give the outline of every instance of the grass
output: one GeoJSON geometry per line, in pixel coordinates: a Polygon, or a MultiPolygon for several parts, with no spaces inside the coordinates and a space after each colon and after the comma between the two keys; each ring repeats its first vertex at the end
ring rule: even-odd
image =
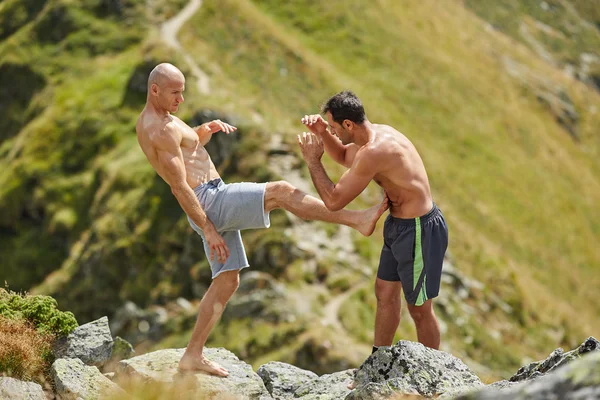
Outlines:
{"type": "Polygon", "coordinates": [[[43,384],[48,378],[48,369],[51,358],[51,347],[54,339],[54,335],[40,332],[28,322],[24,320],[16,320],[10,319],[0,316],[0,375],[3,375],[26,381],[35,381],[43,384]]]}

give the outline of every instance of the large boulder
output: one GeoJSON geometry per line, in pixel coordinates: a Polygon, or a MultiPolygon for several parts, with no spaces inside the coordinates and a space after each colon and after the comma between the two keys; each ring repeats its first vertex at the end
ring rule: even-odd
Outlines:
{"type": "Polygon", "coordinates": [[[500,390],[496,387],[488,387],[482,390],[459,396],[454,400],[511,400],[515,399],[532,400],[593,400],[600,399],[600,352],[592,352],[561,368],[536,379],[518,383],[513,387],[500,390]]]}
{"type": "Polygon", "coordinates": [[[54,347],[54,353],[57,358],[78,358],[88,365],[101,366],[111,358],[113,341],[109,327],[107,317],[103,317],[95,321],[82,325],[77,328],[69,335],[58,340],[54,347]]]}
{"type": "Polygon", "coordinates": [[[447,353],[426,347],[419,343],[407,341],[399,341],[395,346],[383,347],[371,355],[361,366],[358,370],[355,377],[355,389],[345,399],[372,399],[388,397],[395,393],[414,394],[429,397],[436,397],[443,394],[456,393],[472,390],[484,386],[478,377],[459,359],[447,353]]]}
{"type": "Polygon", "coordinates": [[[84,399],[89,400],[126,394],[124,390],[105,376],[94,366],[86,366],[79,358],[71,358],[67,359],[59,359],[54,362],[51,368],[51,373],[55,386],[55,390],[58,398],[62,400],[69,400],[84,399]]]}
{"type": "Polygon", "coordinates": [[[289,364],[273,361],[259,367],[257,372],[263,381],[267,389],[272,396],[277,399],[290,399],[294,398],[294,391],[304,384],[319,377],[313,372],[302,369],[289,364]]]}
{"type": "Polygon", "coordinates": [[[197,393],[198,398],[211,398],[215,396],[237,395],[247,399],[264,399],[271,398],[262,380],[253,370],[251,366],[241,361],[232,353],[222,348],[204,348],[204,355],[210,360],[218,363],[228,370],[229,376],[225,378],[201,373],[183,373],[178,371],[178,363],[184,353],[185,348],[160,350],[142,355],[126,360],[121,361],[118,365],[115,378],[118,382],[121,379],[136,378],[146,381],[152,381],[184,387],[197,393]]]}
{"type": "Polygon", "coordinates": [[[40,384],[32,382],[25,382],[9,377],[0,377],[0,399],[5,400],[45,400],[46,397],[40,384]]]}
{"type": "Polygon", "coordinates": [[[349,369],[344,371],[338,372],[331,374],[326,374],[307,382],[299,387],[294,393],[294,398],[299,398],[303,400],[334,400],[343,399],[350,391],[347,386],[351,383],[356,369],[349,369]]]}
{"type": "Polygon", "coordinates": [[[558,348],[551,353],[545,360],[531,363],[519,369],[516,374],[510,378],[510,382],[517,382],[531,379],[539,377],[580,357],[586,353],[600,351],[600,342],[593,337],[588,337],[580,346],[573,350],[565,353],[562,348],[558,348]]]}

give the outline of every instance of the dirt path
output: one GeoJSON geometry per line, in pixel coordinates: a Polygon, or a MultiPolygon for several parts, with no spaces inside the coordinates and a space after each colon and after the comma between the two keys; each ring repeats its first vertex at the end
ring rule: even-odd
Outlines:
{"type": "Polygon", "coordinates": [[[210,92],[209,77],[185,51],[182,47],[177,38],[177,35],[180,29],[196,12],[202,6],[202,0],[190,0],[188,4],[176,15],[172,18],[166,21],[161,27],[160,34],[163,41],[170,47],[180,52],[197,81],[197,89],[202,94],[209,94],[210,92]]]}
{"type": "Polygon", "coordinates": [[[341,332],[348,334],[343,326],[339,317],[339,312],[341,307],[343,303],[355,293],[366,286],[366,284],[358,284],[350,289],[336,296],[327,303],[323,309],[323,317],[322,321],[324,325],[328,325],[333,327],[341,332]]]}

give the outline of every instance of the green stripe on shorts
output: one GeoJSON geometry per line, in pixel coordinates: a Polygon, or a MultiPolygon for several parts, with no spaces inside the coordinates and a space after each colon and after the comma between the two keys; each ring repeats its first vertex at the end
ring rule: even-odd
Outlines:
{"type": "MultiPolygon", "coordinates": [[[[423,271],[424,264],[423,263],[423,259],[421,241],[421,228],[420,219],[418,216],[415,220],[415,253],[413,268],[413,290],[416,289],[417,284],[420,277],[423,271]]],[[[415,305],[418,306],[422,305],[426,300],[427,298],[425,290],[425,278],[424,278],[421,289],[417,298],[415,305]]]]}

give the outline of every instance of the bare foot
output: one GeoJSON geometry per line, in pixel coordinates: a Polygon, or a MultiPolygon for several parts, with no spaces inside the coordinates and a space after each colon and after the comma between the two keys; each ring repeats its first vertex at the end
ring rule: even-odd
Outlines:
{"type": "Polygon", "coordinates": [[[382,202],[378,205],[372,207],[362,212],[361,218],[359,222],[355,228],[362,234],[365,236],[370,236],[373,232],[375,228],[376,224],[380,217],[389,207],[389,199],[386,193],[382,202]]]}
{"type": "Polygon", "coordinates": [[[179,363],[178,370],[186,372],[202,371],[209,374],[226,377],[229,374],[227,370],[218,364],[211,361],[207,359],[201,354],[198,356],[191,355],[185,352],[179,363]]]}

